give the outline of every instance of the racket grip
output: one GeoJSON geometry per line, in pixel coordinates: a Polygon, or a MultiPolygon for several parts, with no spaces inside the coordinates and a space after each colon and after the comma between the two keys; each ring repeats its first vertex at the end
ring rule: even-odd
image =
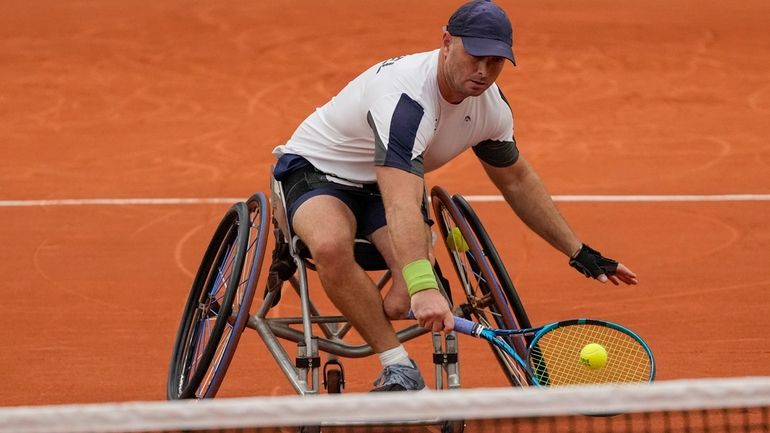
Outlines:
{"type": "MultiPolygon", "coordinates": [[[[476,323],[472,321],[456,316],[454,316],[454,330],[459,333],[472,336],[477,336],[477,329],[481,326],[476,323]]],[[[410,309],[407,314],[408,319],[415,319],[414,313],[410,309]]]]}
{"type": "Polygon", "coordinates": [[[468,335],[474,336],[476,335],[475,330],[478,326],[475,322],[459,317],[455,316],[454,319],[454,330],[457,332],[468,335]]]}

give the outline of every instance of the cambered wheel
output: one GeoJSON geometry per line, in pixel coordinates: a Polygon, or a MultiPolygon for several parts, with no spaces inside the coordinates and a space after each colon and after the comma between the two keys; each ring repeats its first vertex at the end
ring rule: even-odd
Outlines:
{"type": "MultiPolygon", "coordinates": [[[[510,329],[515,329],[523,326],[519,320],[519,315],[528,322],[526,315],[516,292],[489,237],[470,206],[461,196],[450,197],[444,189],[437,186],[432,189],[431,194],[433,208],[439,230],[462,287],[467,303],[461,307],[467,317],[485,326],[510,329]],[[463,239],[457,239],[459,233],[463,239]]],[[[508,381],[515,386],[528,386],[527,375],[497,347],[491,344],[490,346],[508,381]]],[[[526,352],[526,342],[521,338],[515,337],[509,341],[521,355],[526,352]]]]}
{"type": "Polygon", "coordinates": [[[229,210],[218,227],[205,254],[193,284],[176,339],[168,378],[167,395],[168,399],[197,398],[210,398],[216,395],[231,361],[249,315],[249,310],[262,264],[269,230],[267,201],[264,194],[257,193],[245,203],[238,203],[229,210]]]}
{"type": "Polygon", "coordinates": [[[532,327],[531,323],[513,283],[495,247],[477,215],[466,199],[457,193],[452,198],[466,219],[472,231],[478,240],[485,257],[489,264],[497,280],[497,282],[514,314],[518,327],[522,329],[532,327]]]}

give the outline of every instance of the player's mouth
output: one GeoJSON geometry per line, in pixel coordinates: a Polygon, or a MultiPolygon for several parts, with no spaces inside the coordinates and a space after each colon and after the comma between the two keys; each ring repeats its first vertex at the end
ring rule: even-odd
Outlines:
{"type": "Polygon", "coordinates": [[[477,91],[485,89],[489,86],[488,85],[485,81],[481,80],[477,80],[471,79],[469,80],[470,86],[471,88],[477,91]]]}

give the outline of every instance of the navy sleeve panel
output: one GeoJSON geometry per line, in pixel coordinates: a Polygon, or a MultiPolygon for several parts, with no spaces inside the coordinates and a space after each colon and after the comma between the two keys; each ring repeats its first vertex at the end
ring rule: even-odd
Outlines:
{"type": "Polygon", "coordinates": [[[501,88],[498,85],[498,91],[500,96],[505,103],[508,107],[510,109],[511,109],[510,105],[507,99],[503,93],[501,88]]]}
{"type": "Polygon", "coordinates": [[[519,151],[516,145],[515,141],[501,141],[487,140],[477,144],[472,148],[477,157],[483,161],[495,167],[506,167],[514,164],[518,159],[519,155],[519,151]]]}
{"type": "Polygon", "coordinates": [[[412,154],[418,129],[424,114],[422,106],[405,94],[402,94],[396,106],[391,119],[388,142],[386,147],[377,131],[375,123],[372,118],[370,112],[367,116],[368,121],[375,135],[375,165],[398,168],[420,176],[424,174],[423,158],[421,154],[412,160],[412,154]]]}
{"type": "MultiPolygon", "coordinates": [[[[506,167],[514,164],[519,159],[519,151],[516,145],[514,136],[511,141],[486,140],[479,143],[472,148],[477,157],[483,161],[495,167],[506,167]]],[[[498,86],[499,95],[510,111],[510,105],[501,88],[498,86]]]]}

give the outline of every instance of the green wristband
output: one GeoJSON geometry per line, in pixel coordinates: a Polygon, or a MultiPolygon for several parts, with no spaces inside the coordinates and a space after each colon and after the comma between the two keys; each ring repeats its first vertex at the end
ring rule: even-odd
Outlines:
{"type": "Polygon", "coordinates": [[[401,270],[406,283],[409,294],[411,296],[421,291],[431,289],[437,289],[438,286],[432,266],[429,260],[425,259],[419,259],[408,264],[401,270]]]}

